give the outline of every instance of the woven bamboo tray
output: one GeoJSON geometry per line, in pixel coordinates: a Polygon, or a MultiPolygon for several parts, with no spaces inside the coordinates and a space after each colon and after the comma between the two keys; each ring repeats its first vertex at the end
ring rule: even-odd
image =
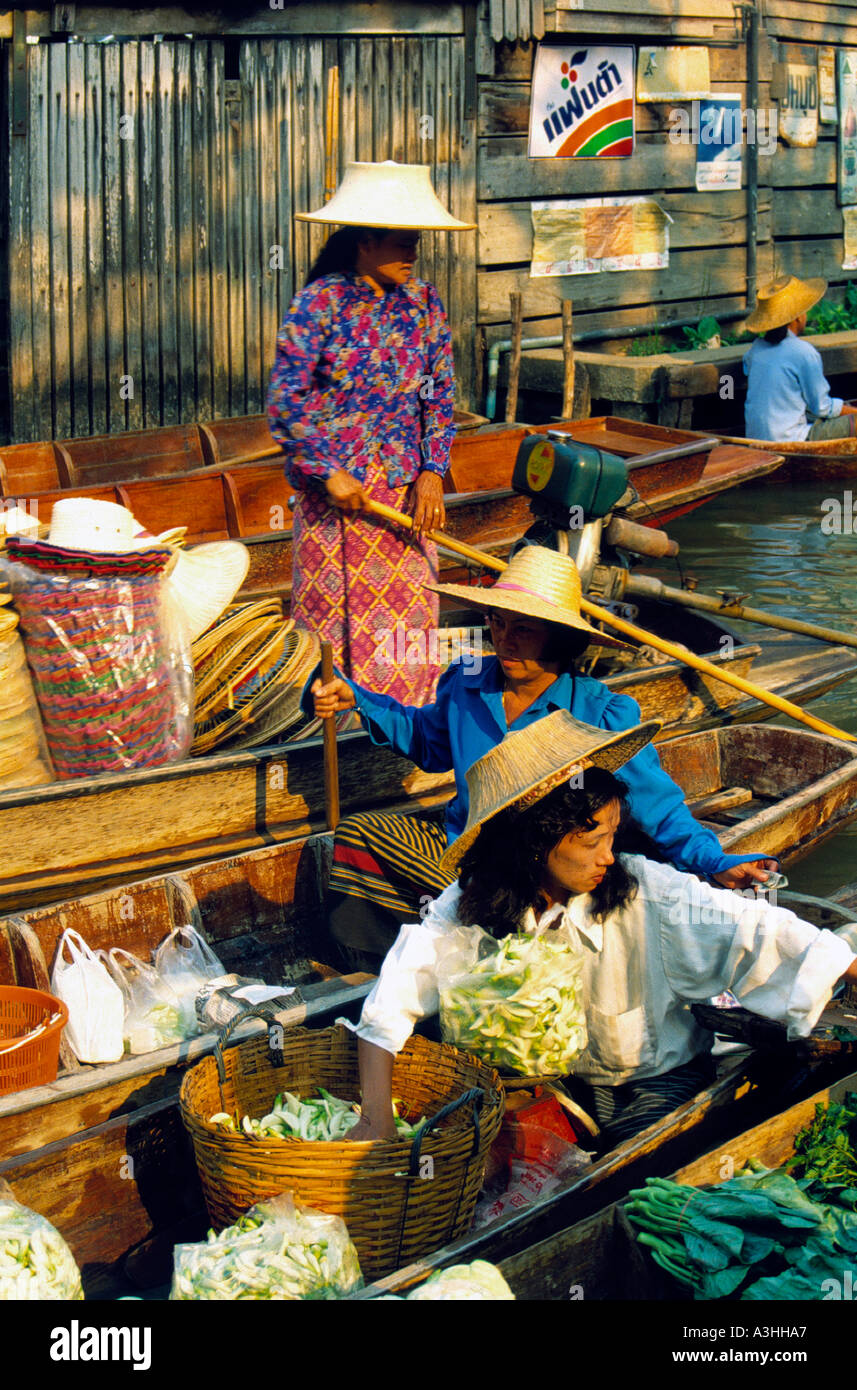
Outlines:
{"type": "Polygon", "coordinates": [[[393,1095],[403,1102],[410,1117],[438,1117],[439,1129],[422,1140],[367,1143],[258,1140],[208,1124],[208,1116],[218,1112],[259,1117],[270,1111],[275,1096],[285,1089],[305,1098],[321,1085],[340,1099],[359,1101],[357,1039],[342,1026],[320,1030],[278,1028],[223,1052],[223,1045],[240,1018],[225,1029],[217,1051],[186,1073],[180,1096],[182,1118],[192,1141],[210,1219],[217,1230],[231,1223],[254,1202],[289,1189],[304,1204],[343,1217],[356,1247],[365,1279],[378,1279],[467,1231],[483,1179],[487,1152],[500,1127],[504,1101],[497,1072],[458,1050],[417,1037],[410,1039],[394,1064],[393,1095]]]}

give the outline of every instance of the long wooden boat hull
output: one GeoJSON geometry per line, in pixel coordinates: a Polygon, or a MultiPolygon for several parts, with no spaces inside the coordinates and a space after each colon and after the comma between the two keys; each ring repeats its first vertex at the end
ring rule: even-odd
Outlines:
{"type": "MultiPolygon", "coordinates": [[[[765,441],[718,435],[724,444],[743,445],[755,450],[770,451],[782,456],[783,461],[776,478],[802,482],[833,481],[857,477],[857,438],[807,441],[765,441]]],[[[768,475],[760,474],[757,481],[765,481],[768,475]]]]}
{"type": "MultiPolygon", "coordinates": [[[[304,742],[215,755],[155,769],[62,782],[0,794],[0,834],[4,848],[4,871],[0,885],[0,911],[15,911],[136,877],[299,837],[325,828],[323,764],[320,738],[304,742]]],[[[755,725],[750,735],[739,722],[724,728],[723,718],[739,718],[715,691],[693,677],[666,673],[676,684],[673,720],[660,747],[666,769],[682,786],[690,765],[684,762],[686,721],[707,725],[704,765],[691,794],[697,799],[722,791],[721,768],[730,787],[743,786],[743,800],[731,815],[746,815],[747,807],[767,808],[763,825],[745,821],[726,824],[725,836],[737,844],[744,832],[756,836],[761,849],[794,857],[813,847],[848,821],[855,796],[857,762],[846,745],[802,732],[755,725]],[[725,746],[736,747],[740,735],[752,775],[726,769],[725,746]],[[837,779],[815,821],[810,784],[831,775],[837,779]],[[754,799],[753,779],[759,777],[762,800],[754,799]],[[809,800],[797,810],[793,797],[803,795],[809,800]]],[[[342,816],[362,810],[396,810],[438,807],[454,793],[452,773],[425,774],[407,760],[375,747],[364,732],[339,736],[340,803],[342,816]]],[[[656,682],[646,677],[639,689],[644,715],[668,713],[656,682]]],[[[624,692],[638,694],[633,683],[624,692]]]]}
{"type": "MultiPolygon", "coordinates": [[[[500,1268],[519,1300],[568,1300],[570,1287],[575,1285],[585,1291],[586,1300],[671,1301],[682,1296],[676,1285],[656,1265],[637,1242],[620,1203],[612,1204],[583,1222],[564,1229],[500,1261],[500,1268]]],[[[840,1102],[848,1092],[857,1089],[857,1073],[850,1073],[729,1140],[729,1155],[736,1169],[752,1157],[771,1168],[782,1166],[792,1154],[795,1135],[814,1119],[816,1105],[840,1102]]],[[[717,1184],[724,1178],[722,1145],[685,1164],[669,1175],[673,1181],[695,1186],[717,1184]]]]}
{"type": "MultiPolygon", "coordinates": [[[[188,545],[231,538],[243,541],[250,551],[250,568],[241,593],[249,597],[274,593],[289,598],[292,575],[291,489],[284,476],[282,458],[230,465],[228,461],[161,476],[150,471],[120,479],[105,460],[111,436],[98,443],[97,462],[84,480],[85,469],[67,471],[49,488],[15,487],[12,450],[37,446],[14,446],[0,455],[0,480],[8,496],[49,524],[54,503],[62,497],[87,496],[124,505],[153,534],[186,525],[188,545]]],[[[697,507],[721,491],[770,473],[779,466],[779,455],[728,445],[700,451],[668,463],[646,465],[645,455],[695,440],[693,433],[628,422],[614,417],[599,417],[588,421],[558,423],[573,438],[634,460],[630,478],[637,497],[622,514],[646,526],[658,526],[697,507]]],[[[449,535],[503,558],[534,520],[527,499],[510,489],[517,447],[529,432],[544,432],[552,426],[493,426],[460,435],[453,446],[450,470],[445,482],[449,535]]],[[[181,436],[160,452],[145,430],[146,470],[164,467],[187,456],[188,435],[196,426],[170,432],[181,436]]],[[[460,573],[460,560],[440,558],[444,582],[453,582],[460,573]]],[[[129,436],[118,436],[116,448],[125,458],[116,468],[131,468],[129,436]]],[[[67,441],[51,448],[63,449],[70,457],[93,441],[67,441]]],[[[45,474],[22,463],[19,483],[40,479],[45,474]]],[[[258,444],[258,424],[254,426],[250,442],[258,444]]]]}

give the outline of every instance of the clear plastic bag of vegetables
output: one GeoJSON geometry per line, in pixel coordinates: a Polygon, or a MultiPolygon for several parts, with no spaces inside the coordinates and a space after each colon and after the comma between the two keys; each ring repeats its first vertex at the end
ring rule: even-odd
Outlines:
{"type": "Polygon", "coordinates": [[[51,1301],[83,1299],[80,1271],[65,1240],[51,1223],[0,1190],[0,1301],[13,1300],[51,1301]]]}
{"type": "Polygon", "coordinates": [[[565,932],[550,929],[540,934],[515,933],[498,941],[477,927],[450,932],[449,949],[437,970],[442,1038],[504,1071],[527,1076],[565,1075],[586,1046],[587,1035],[582,987],[582,954],[565,932]]]}
{"type": "Polygon", "coordinates": [[[174,1273],[170,1297],[172,1301],[231,1300],[318,1300],[339,1298],[363,1285],[357,1253],[342,1218],[300,1205],[289,1191],[253,1206],[235,1223],[218,1234],[210,1231],[206,1242],[176,1246],[174,1253],[174,1273]]]}
{"type": "Polygon", "coordinates": [[[170,985],[154,968],[122,948],[115,947],[105,953],[105,962],[111,974],[121,988],[125,1005],[124,1034],[126,1048],[133,1055],[143,1054],[197,1035],[200,1029],[194,1014],[190,1014],[170,985]]]}

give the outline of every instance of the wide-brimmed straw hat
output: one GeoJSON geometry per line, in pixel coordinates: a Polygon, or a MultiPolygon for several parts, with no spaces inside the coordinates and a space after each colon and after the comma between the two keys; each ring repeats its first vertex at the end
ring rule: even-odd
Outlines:
{"type": "Polygon", "coordinates": [[[570,557],[541,546],[525,546],[511,558],[506,569],[491,588],[484,589],[461,585],[426,585],[429,589],[479,609],[524,615],[586,633],[594,645],[628,650],[627,644],[592,627],[581,615],[581,583],[576,565],[570,557]]]}
{"type": "Polygon", "coordinates": [[[782,276],[758,290],[756,308],[745,322],[745,328],[750,332],[762,334],[789,324],[821,300],[827,290],[827,282],[822,277],[803,281],[794,276],[782,276]]]}
{"type": "Polygon", "coordinates": [[[414,230],[438,231],[473,230],[476,224],[461,222],[448,213],[436,195],[431,183],[429,166],[384,161],[376,163],[348,162],[341,184],[324,207],[311,212],[295,214],[297,220],[316,223],[414,230]]]}
{"type": "Polygon", "coordinates": [[[522,808],[537,802],[576,773],[593,766],[614,772],[646,746],[661,728],[661,721],[647,721],[622,732],[610,733],[579,721],[566,710],[556,711],[518,732],[511,733],[468,769],[469,812],[466,826],[460,837],[446,850],[440,866],[448,872],[454,872],[486,822],[499,812],[514,805],[522,808]]]}

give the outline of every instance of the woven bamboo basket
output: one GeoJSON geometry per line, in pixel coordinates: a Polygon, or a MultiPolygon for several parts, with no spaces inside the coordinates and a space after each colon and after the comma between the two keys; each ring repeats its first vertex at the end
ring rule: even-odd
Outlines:
{"type": "Polygon", "coordinates": [[[392,1092],[414,1119],[424,1114],[438,1121],[437,1132],[415,1140],[368,1143],[257,1140],[208,1123],[209,1116],[219,1112],[260,1117],[270,1111],[275,1096],[284,1089],[305,1098],[322,1086],[344,1100],[359,1101],[357,1039],[346,1028],[275,1030],[223,1052],[223,1044],[246,1013],[228,1025],[214,1054],[187,1072],[179,1095],[183,1122],[191,1137],[210,1219],[217,1230],[231,1223],[256,1201],[289,1189],[304,1204],[343,1217],[356,1247],[365,1279],[379,1278],[468,1231],[483,1178],[487,1152],[500,1127],[504,1102],[497,1072],[450,1046],[412,1037],[395,1060],[392,1092]]]}

